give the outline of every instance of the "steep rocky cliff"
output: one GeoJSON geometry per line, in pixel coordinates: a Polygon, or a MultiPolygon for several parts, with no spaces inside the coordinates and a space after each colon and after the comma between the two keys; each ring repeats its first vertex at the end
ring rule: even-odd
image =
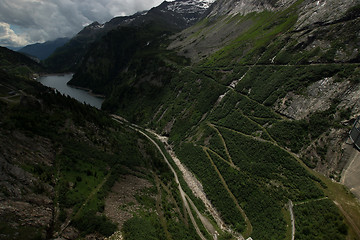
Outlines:
{"type": "Polygon", "coordinates": [[[226,15],[237,15],[239,14],[243,16],[253,12],[274,11],[278,11],[287,8],[296,1],[294,0],[257,0],[253,1],[243,0],[219,0],[213,5],[209,12],[208,17],[212,18],[213,17],[220,17],[226,15]]]}
{"type": "MultiPolygon", "coordinates": [[[[328,50],[335,43],[334,38],[344,41],[350,39],[356,39],[356,31],[353,31],[353,26],[358,24],[356,19],[359,15],[358,7],[359,1],[355,0],[342,2],[336,1],[294,1],[290,0],[282,1],[218,1],[212,6],[208,15],[201,23],[185,30],[179,34],[169,46],[170,49],[180,49],[180,53],[190,58],[196,62],[212,54],[228,44],[246,34],[251,28],[258,27],[259,18],[264,17],[263,25],[265,25],[273,20],[272,14],[265,15],[260,13],[271,12],[284,16],[273,22],[273,26],[278,25],[287,18],[288,21],[291,16],[295,18],[292,23],[289,22],[291,28],[278,32],[278,39],[288,44],[281,47],[293,47],[290,45],[295,44],[292,40],[299,40],[298,47],[302,41],[312,50],[319,46],[323,51],[328,50]],[[349,37],[345,39],[341,38],[345,35],[349,37]],[[314,41],[316,43],[309,46],[314,41]]],[[[351,57],[358,57],[357,46],[351,46],[357,41],[352,41],[346,54],[339,55],[339,57],[347,58],[351,57]]],[[[302,51],[299,48],[295,51],[302,51]]],[[[281,51],[280,47],[277,51],[281,51]]]]}
{"type": "MultiPolygon", "coordinates": [[[[50,168],[54,167],[56,149],[48,138],[37,137],[29,137],[18,131],[7,131],[1,130],[1,135],[0,150],[1,148],[0,161],[1,168],[0,185],[1,190],[0,201],[2,206],[0,212],[0,216],[2,239],[8,236],[12,239],[26,239],[45,238],[50,230],[54,220],[54,189],[51,185],[35,175],[30,173],[24,169],[25,166],[38,165],[42,165],[50,168]]],[[[52,178],[52,176],[46,175],[39,168],[36,173],[45,177],[52,178]]]]}

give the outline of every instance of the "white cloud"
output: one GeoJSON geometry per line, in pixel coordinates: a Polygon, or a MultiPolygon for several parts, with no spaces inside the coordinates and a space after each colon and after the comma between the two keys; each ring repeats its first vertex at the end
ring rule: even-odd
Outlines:
{"type": "Polygon", "coordinates": [[[13,47],[23,46],[27,44],[28,44],[28,41],[25,39],[27,38],[25,35],[21,36],[19,36],[11,29],[9,24],[2,22],[0,22],[0,45],[5,46],[15,46],[13,47]]]}
{"type": "Polygon", "coordinates": [[[7,40],[15,41],[19,44],[39,42],[50,40],[60,37],[70,37],[74,35],[82,29],[84,25],[96,21],[102,23],[107,21],[116,16],[130,15],[138,11],[146,10],[160,4],[163,0],[0,0],[0,22],[13,26],[18,26],[25,31],[22,33],[16,33],[9,28],[5,28],[12,31],[6,34],[0,31],[1,46],[7,40]]]}

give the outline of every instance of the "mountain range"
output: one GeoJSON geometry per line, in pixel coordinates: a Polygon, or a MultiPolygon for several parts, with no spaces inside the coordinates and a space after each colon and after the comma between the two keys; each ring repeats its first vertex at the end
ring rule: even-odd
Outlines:
{"type": "Polygon", "coordinates": [[[50,56],[56,49],[62,46],[68,42],[70,40],[67,38],[59,38],[52,41],[48,41],[43,43],[37,43],[25,46],[17,51],[28,55],[32,57],[35,57],[40,60],[43,60],[50,56]]]}
{"type": "MultiPolygon", "coordinates": [[[[15,227],[23,234],[37,224],[40,238],[60,237],[70,239],[110,236],[114,239],[344,239],[360,239],[360,211],[359,152],[348,138],[348,134],[360,114],[360,2],[356,0],[337,1],[333,0],[220,0],[214,1],[179,0],[163,3],[151,10],[126,17],[115,18],[104,24],[93,22],[43,62],[53,71],[76,71],[68,84],[88,89],[106,96],[101,112],[79,104],[36,86],[29,87],[24,97],[18,85],[12,86],[11,82],[22,82],[36,72],[45,71],[27,63],[5,61],[9,67],[3,70],[8,79],[3,95],[9,95],[9,89],[18,89],[20,99],[5,96],[1,98],[1,134],[8,137],[22,149],[17,156],[5,142],[1,144],[8,167],[2,185],[3,192],[0,200],[7,204],[0,214],[0,221],[7,222],[5,236],[16,236],[11,230],[15,227]],[[32,214],[23,214],[22,228],[15,219],[7,219],[11,208],[20,213],[24,209],[14,203],[16,198],[35,209],[42,205],[28,197],[32,192],[39,195],[34,199],[47,199],[47,221],[36,223],[32,214]],[[24,193],[17,193],[7,182],[23,184],[24,193]],[[23,174],[30,174],[39,185],[25,184],[23,174]],[[43,150],[26,148],[26,142],[33,142],[43,150]],[[40,161],[30,157],[40,151],[40,161]],[[25,67],[31,71],[24,75],[22,71],[25,67]],[[44,162],[48,154],[53,162],[44,162]]],[[[17,59],[10,52],[4,59],[17,59]]]]}
{"type": "Polygon", "coordinates": [[[191,25],[199,20],[199,19],[209,6],[209,0],[203,0],[199,1],[195,0],[181,0],[172,2],[164,1],[162,4],[147,11],[137,13],[131,16],[119,17],[114,18],[103,24],[95,22],[86,27],[74,37],[64,46],[57,49],[49,58],[45,60],[44,64],[52,70],[61,71],[74,71],[80,64],[86,52],[91,46],[95,42],[103,37],[107,33],[112,30],[123,27],[138,27],[143,28],[148,25],[157,25],[165,31],[174,32],[179,31],[191,25]]]}

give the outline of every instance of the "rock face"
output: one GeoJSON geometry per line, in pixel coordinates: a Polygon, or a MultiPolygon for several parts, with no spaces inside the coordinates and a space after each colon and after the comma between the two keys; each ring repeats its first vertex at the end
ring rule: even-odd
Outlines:
{"type": "Polygon", "coordinates": [[[198,24],[186,29],[174,37],[174,41],[169,45],[169,49],[176,49],[180,54],[190,58],[195,62],[197,62],[206,57],[214,53],[243,34],[253,26],[254,22],[251,18],[247,19],[240,18],[243,17],[250,13],[258,13],[266,11],[270,11],[273,12],[285,9],[295,2],[295,0],[283,0],[279,1],[267,0],[258,0],[254,1],[246,0],[218,0],[212,4],[207,13],[206,17],[198,24]]]}
{"type": "Polygon", "coordinates": [[[171,20],[168,24],[176,24],[179,28],[183,29],[192,25],[198,21],[202,17],[205,12],[210,6],[213,0],[178,0],[170,2],[165,1],[160,5],[150,10],[147,14],[156,14],[160,16],[164,16],[165,20],[171,20]]]}
{"type": "Polygon", "coordinates": [[[208,17],[220,16],[227,15],[235,15],[239,14],[243,16],[250,13],[255,12],[272,11],[276,11],[288,7],[297,0],[257,0],[253,1],[247,0],[218,0],[212,7],[208,17]]]}
{"type": "MultiPolygon", "coordinates": [[[[4,236],[6,239],[27,238],[41,237],[43,240],[51,226],[53,218],[53,202],[52,197],[54,192],[53,187],[43,182],[32,174],[24,170],[30,164],[42,165],[51,167],[55,156],[51,142],[47,139],[38,137],[34,138],[28,137],[18,132],[6,132],[0,131],[0,206],[0,225],[4,226],[4,236]]],[[[0,236],[1,239],[5,239],[0,236]]]]}
{"type": "MultiPolygon", "coordinates": [[[[292,92],[287,93],[287,95],[283,98],[278,100],[278,101],[275,105],[275,110],[288,117],[294,119],[298,120],[303,119],[313,113],[317,111],[324,111],[328,109],[334,99],[344,97],[344,107],[347,106],[350,108],[357,105],[359,99],[352,98],[346,101],[347,95],[346,93],[351,89],[355,87],[349,81],[339,82],[335,82],[333,78],[326,78],[314,83],[307,88],[306,92],[302,95],[298,95],[292,92]]],[[[353,113],[357,112],[355,108],[353,113]]]]}
{"type": "Polygon", "coordinates": [[[282,50],[293,47],[290,43],[294,41],[298,42],[296,51],[304,50],[309,51],[316,50],[317,47],[323,52],[328,51],[331,59],[321,58],[314,56],[313,62],[322,62],[326,60],[337,61],[354,61],[354,59],[359,59],[359,46],[358,41],[349,41],[359,37],[355,26],[359,24],[358,19],[360,12],[357,7],[360,0],[336,1],[312,1],[280,0],[276,1],[266,0],[248,1],[250,0],[218,0],[209,9],[207,16],[201,23],[184,30],[175,37],[173,42],[169,46],[170,49],[176,49],[182,54],[196,62],[214,53],[233,41],[247,33],[247,31],[253,27],[257,20],[255,15],[250,16],[249,13],[274,12],[280,12],[287,9],[292,9],[290,16],[285,10],[286,17],[298,16],[290,32],[278,37],[284,42],[289,43],[282,50]],[[332,53],[335,41],[338,41],[336,53],[332,53]],[[346,40],[341,36],[348,35],[346,40]]]}
{"type": "MultiPolygon", "coordinates": [[[[315,1],[309,0],[305,0],[300,4],[299,18],[295,28],[297,30],[317,24],[328,24],[343,18],[344,14],[353,6],[360,3],[359,0],[348,0],[344,1],[328,0],[319,0],[315,1]]],[[[237,15],[235,14],[245,15],[253,12],[276,11],[287,8],[299,1],[295,0],[257,0],[253,1],[247,0],[218,0],[213,5],[207,17],[221,16],[226,15],[237,15]]]]}
{"type": "Polygon", "coordinates": [[[303,2],[299,12],[299,18],[295,26],[295,30],[299,30],[301,29],[308,28],[315,25],[325,25],[333,22],[339,20],[344,17],[345,13],[353,6],[360,3],[360,0],[348,0],[344,1],[328,0],[319,0],[315,1],[307,0],[303,2]]]}
{"type": "Polygon", "coordinates": [[[357,117],[360,113],[360,98],[359,100],[360,92],[360,85],[351,85],[347,90],[342,96],[342,100],[340,104],[339,103],[339,108],[350,108],[352,109],[351,114],[353,115],[350,117],[354,118],[357,117]]]}
{"type": "Polygon", "coordinates": [[[345,143],[348,138],[348,131],[345,129],[329,129],[327,133],[328,134],[324,134],[305,149],[300,154],[303,159],[307,159],[310,164],[316,171],[321,173],[324,175],[337,181],[339,181],[344,168],[349,161],[348,152],[350,149],[346,148],[351,148],[351,144],[347,144],[345,143]]]}
{"type": "MultiPolygon", "coordinates": [[[[350,119],[353,119],[360,114],[360,85],[345,81],[340,82],[333,78],[325,78],[310,85],[303,94],[299,95],[292,92],[287,93],[285,97],[278,100],[274,105],[274,109],[284,115],[292,119],[299,120],[305,119],[313,113],[328,110],[335,101],[341,102],[336,107],[343,111],[348,110],[350,115],[350,119]]],[[[348,128],[338,129],[329,128],[328,131],[313,142],[307,147],[301,151],[300,155],[309,162],[315,170],[327,176],[339,181],[343,172],[344,168],[349,162],[349,155],[354,151],[350,143],[346,143],[348,139],[348,128]]],[[[344,125],[351,126],[351,122],[343,122],[344,125]]],[[[348,187],[353,187],[352,182],[348,187]]],[[[358,169],[353,169],[353,171],[358,171],[358,169]]]]}

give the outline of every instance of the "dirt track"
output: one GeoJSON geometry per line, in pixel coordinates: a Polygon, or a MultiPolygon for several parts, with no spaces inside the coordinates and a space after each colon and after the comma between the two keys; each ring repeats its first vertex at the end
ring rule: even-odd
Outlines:
{"type": "Polygon", "coordinates": [[[345,149],[345,151],[349,152],[350,156],[349,160],[349,164],[345,167],[342,173],[341,179],[341,183],[348,187],[353,194],[359,199],[360,199],[360,176],[359,178],[360,172],[360,152],[351,145],[351,146],[347,145],[345,149]]]}
{"type": "MultiPolygon", "coordinates": [[[[133,124],[132,125],[128,127],[138,132],[146,137],[149,141],[153,143],[163,157],[164,161],[166,162],[170,169],[173,173],[175,178],[175,181],[178,185],[181,198],[188,213],[190,217],[192,223],[198,235],[202,240],[206,240],[206,239],[200,230],[193,215],[188,202],[186,193],[184,192],[178,179],[177,173],[176,172],[171,165],[166,157],[164,153],[157,143],[146,133],[137,126],[133,124]]],[[[115,115],[113,115],[114,120],[122,124],[124,122],[123,118],[119,118],[115,115]]],[[[195,211],[198,212],[195,206],[194,206],[195,211]]]]}

